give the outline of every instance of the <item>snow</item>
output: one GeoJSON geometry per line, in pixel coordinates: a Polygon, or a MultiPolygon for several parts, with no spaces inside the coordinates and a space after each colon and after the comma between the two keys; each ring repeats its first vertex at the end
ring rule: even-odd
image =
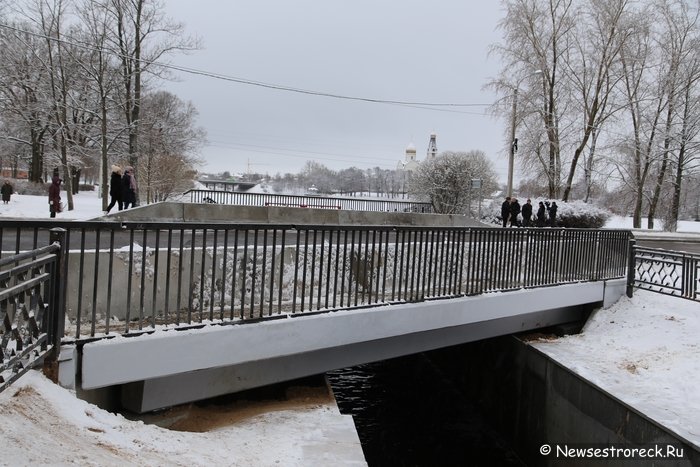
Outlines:
{"type": "MultiPolygon", "coordinates": [[[[612,216],[605,224],[605,228],[626,229],[633,229],[632,217],[612,216]]],[[[679,220],[678,220],[677,233],[700,233],[700,222],[679,220]]],[[[655,232],[659,232],[663,230],[663,220],[656,219],[653,231],[655,232]]],[[[639,232],[649,231],[651,230],[645,228],[643,229],[634,229],[635,234],[639,232]]],[[[647,226],[647,218],[642,218],[642,226],[647,226]]]]}
{"type": "Polygon", "coordinates": [[[532,345],[603,389],[696,445],[700,447],[700,400],[697,396],[700,382],[700,303],[647,291],[635,289],[633,298],[624,297],[608,309],[598,309],[588,321],[580,334],[562,337],[552,341],[540,340],[532,345]]]}
{"type": "MultiPolygon", "coordinates": [[[[300,407],[267,409],[249,417],[201,433],[174,431],[112,414],[76,398],[73,392],[52,384],[37,372],[30,372],[0,395],[0,439],[7,440],[1,463],[8,465],[46,464],[125,465],[308,465],[363,464],[350,459],[361,449],[347,435],[354,430],[351,418],[339,415],[332,401],[314,401],[300,407]]],[[[636,409],[700,447],[700,400],[697,396],[700,376],[700,303],[636,289],[633,299],[624,297],[612,307],[596,311],[580,334],[532,344],[539,349],[636,409]]],[[[49,218],[47,199],[41,196],[13,195],[9,205],[0,204],[0,218],[49,218]]],[[[96,194],[85,192],[75,197],[75,210],[58,214],[59,219],[88,219],[101,216],[101,201],[96,194]]],[[[612,217],[607,224],[607,228],[631,228],[631,218],[612,217]]],[[[679,232],[700,233],[700,222],[680,221],[679,232]]]]}
{"type": "MultiPolygon", "coordinates": [[[[50,218],[48,200],[48,196],[26,195],[12,194],[9,204],[0,203],[0,217],[4,218],[25,219],[35,219],[50,218]]],[[[92,192],[86,191],[74,196],[74,210],[69,211],[66,207],[62,212],[57,214],[56,220],[87,220],[103,216],[102,207],[102,199],[98,197],[97,192],[92,192]]],[[[61,197],[62,203],[66,204],[67,200],[65,192],[61,192],[61,197]]]]}
{"type": "Polygon", "coordinates": [[[30,371],[9,389],[0,394],[0,439],[5,440],[0,465],[62,465],[73,464],[103,466],[149,465],[208,466],[213,465],[252,466],[365,465],[351,416],[340,415],[332,399],[315,396],[303,397],[301,392],[294,402],[285,404],[278,402],[234,408],[220,406],[198,414],[199,425],[183,426],[190,431],[176,431],[140,421],[131,421],[118,414],[108,412],[77,398],[72,392],[53,384],[37,371],[30,371]]]}

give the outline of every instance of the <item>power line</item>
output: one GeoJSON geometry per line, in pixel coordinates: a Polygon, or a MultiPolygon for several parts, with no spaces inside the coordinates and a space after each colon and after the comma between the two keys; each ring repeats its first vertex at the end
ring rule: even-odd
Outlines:
{"type": "MultiPolygon", "coordinates": [[[[366,164],[369,162],[351,158],[350,159],[339,157],[324,157],[320,155],[311,156],[308,154],[300,154],[276,152],[273,150],[266,150],[269,148],[262,147],[262,149],[252,149],[248,147],[236,147],[239,146],[251,146],[249,145],[240,145],[228,143],[211,142],[207,146],[243,151],[246,153],[255,153],[266,154],[272,156],[281,156],[285,158],[289,157],[290,158],[312,160],[320,160],[336,162],[346,162],[358,164],[359,163],[366,164]]],[[[393,163],[391,159],[379,158],[374,158],[375,165],[379,166],[390,167],[395,166],[397,159],[393,163]],[[379,162],[381,161],[388,161],[386,162],[379,162]]],[[[295,150],[277,149],[280,151],[293,151],[295,150]]]]}
{"type": "MultiPolygon", "coordinates": [[[[247,85],[282,91],[337,99],[396,105],[448,112],[482,114],[474,112],[464,112],[446,109],[439,109],[439,107],[487,107],[492,104],[466,103],[451,103],[447,102],[441,103],[394,100],[345,95],[315,90],[298,88],[279,84],[269,83],[238,77],[230,76],[209,71],[169,64],[145,59],[140,60],[145,63],[190,74],[247,85]]],[[[89,44],[81,43],[74,40],[67,40],[63,38],[57,38],[0,23],[0,28],[3,28],[56,42],[62,43],[89,50],[104,52],[120,58],[128,58],[115,51],[89,44]]]]}

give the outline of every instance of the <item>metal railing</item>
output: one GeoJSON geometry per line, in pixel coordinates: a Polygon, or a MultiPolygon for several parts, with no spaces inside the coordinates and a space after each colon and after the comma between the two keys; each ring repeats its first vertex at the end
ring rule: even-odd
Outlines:
{"type": "Polygon", "coordinates": [[[61,262],[63,232],[55,231],[51,233],[50,245],[0,259],[0,348],[2,352],[2,361],[0,365],[0,393],[30,369],[44,363],[44,359],[50,357],[55,361],[57,350],[60,346],[63,324],[63,298],[59,270],[61,262]]]}
{"type": "Polygon", "coordinates": [[[634,253],[633,285],[638,288],[658,292],[664,294],[681,297],[693,300],[700,301],[698,280],[699,280],[700,255],[682,252],[678,252],[652,248],[635,246],[634,253]]]}
{"type": "Polygon", "coordinates": [[[4,251],[30,249],[43,242],[49,227],[57,224],[66,229],[65,281],[66,293],[66,339],[84,340],[116,334],[131,334],[149,331],[159,326],[177,327],[198,326],[204,323],[245,322],[284,316],[479,294],[487,292],[626,277],[629,231],[549,229],[453,228],[370,226],[363,227],[232,224],[6,221],[0,228],[0,241],[4,251]]]}
{"type": "Polygon", "coordinates": [[[301,207],[306,208],[353,210],[360,211],[394,212],[433,213],[431,203],[388,200],[366,200],[355,198],[289,195],[222,191],[214,190],[189,190],[183,194],[188,195],[191,203],[210,203],[236,205],[259,206],[301,207]]]}

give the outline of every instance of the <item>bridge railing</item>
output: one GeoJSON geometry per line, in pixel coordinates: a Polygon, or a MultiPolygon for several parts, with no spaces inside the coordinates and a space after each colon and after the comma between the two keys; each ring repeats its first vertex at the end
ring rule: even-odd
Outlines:
{"type": "Polygon", "coordinates": [[[62,292],[58,270],[61,263],[63,233],[55,231],[51,233],[51,245],[0,258],[0,350],[2,354],[0,365],[0,393],[30,369],[42,363],[49,355],[55,361],[57,355],[55,351],[60,345],[63,325],[62,292]]]}
{"type": "Polygon", "coordinates": [[[388,200],[366,200],[355,198],[291,195],[260,193],[235,192],[215,190],[189,190],[183,194],[188,195],[191,203],[210,203],[236,205],[259,206],[308,207],[308,208],[354,210],[359,211],[400,212],[427,213],[433,213],[431,203],[388,200]]]}
{"type": "Polygon", "coordinates": [[[700,301],[700,286],[698,282],[700,278],[700,255],[696,254],[644,247],[635,246],[634,253],[633,285],[638,288],[649,290],[668,295],[677,296],[693,300],[700,301]]]}
{"type": "Polygon", "coordinates": [[[445,228],[422,227],[235,224],[72,222],[43,222],[6,221],[0,228],[0,239],[4,251],[30,249],[43,242],[49,226],[65,227],[67,250],[64,273],[66,292],[66,336],[78,340],[149,331],[159,326],[176,327],[198,326],[205,323],[244,322],[294,315],[461,296],[523,288],[626,277],[629,231],[557,229],[445,228]]]}

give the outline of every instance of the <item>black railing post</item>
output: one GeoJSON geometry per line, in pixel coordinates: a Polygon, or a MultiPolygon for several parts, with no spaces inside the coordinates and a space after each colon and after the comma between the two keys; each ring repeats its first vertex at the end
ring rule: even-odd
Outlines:
{"type": "Polygon", "coordinates": [[[689,255],[683,254],[682,259],[682,279],[681,296],[691,299],[695,299],[697,278],[696,279],[697,263],[697,258],[689,255]]]}
{"type": "Polygon", "coordinates": [[[51,294],[49,300],[48,327],[46,328],[48,344],[52,346],[51,350],[47,355],[44,361],[45,374],[46,372],[55,382],[58,374],[57,368],[61,342],[64,333],[65,319],[65,311],[66,289],[67,278],[63,275],[66,257],[67,246],[66,241],[66,230],[62,228],[52,228],[49,233],[49,244],[58,244],[59,248],[56,253],[57,258],[53,268],[51,294]]]}
{"type": "Polygon", "coordinates": [[[628,242],[628,259],[627,282],[627,288],[626,293],[627,297],[632,298],[635,281],[636,247],[636,241],[632,236],[628,242]]]}

